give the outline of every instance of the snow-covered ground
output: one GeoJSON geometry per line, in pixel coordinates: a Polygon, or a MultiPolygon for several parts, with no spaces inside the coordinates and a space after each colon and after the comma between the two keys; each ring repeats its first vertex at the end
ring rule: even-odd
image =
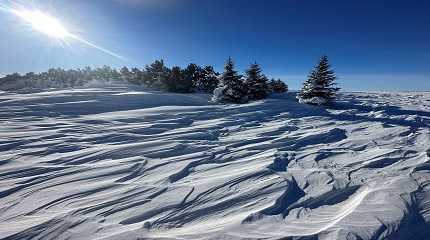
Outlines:
{"type": "Polygon", "coordinates": [[[330,109],[296,103],[293,93],[262,101],[241,105],[215,105],[208,102],[209,97],[204,95],[182,95],[140,91],[119,86],[22,94],[0,93],[0,238],[5,239],[364,239],[430,239],[430,93],[343,93],[339,104],[330,109]]]}

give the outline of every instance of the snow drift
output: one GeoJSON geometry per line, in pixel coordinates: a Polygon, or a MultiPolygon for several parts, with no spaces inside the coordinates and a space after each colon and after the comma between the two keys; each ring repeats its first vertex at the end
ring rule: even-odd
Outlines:
{"type": "Polygon", "coordinates": [[[243,105],[217,105],[210,103],[207,95],[182,95],[140,91],[118,86],[27,94],[0,93],[0,238],[5,239],[430,239],[430,93],[359,93],[341,94],[341,101],[330,109],[296,103],[294,93],[243,105]]]}

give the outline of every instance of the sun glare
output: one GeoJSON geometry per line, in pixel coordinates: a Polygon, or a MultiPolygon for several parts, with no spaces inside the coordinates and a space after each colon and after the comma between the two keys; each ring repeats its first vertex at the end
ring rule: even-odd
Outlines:
{"type": "Polygon", "coordinates": [[[31,24],[32,28],[49,36],[53,38],[63,39],[71,35],[63,25],[55,18],[49,15],[45,14],[38,10],[33,11],[27,10],[17,11],[19,10],[13,10],[15,15],[20,17],[28,23],[31,24]]]}
{"type": "Polygon", "coordinates": [[[75,40],[117,58],[123,60],[127,60],[124,57],[85,39],[68,31],[61,23],[58,19],[44,12],[37,9],[28,9],[23,6],[17,5],[13,7],[9,7],[4,5],[5,4],[0,4],[0,11],[4,11],[12,14],[20,18],[22,21],[31,26],[31,28],[37,31],[45,34],[50,37],[54,39],[60,40],[67,43],[70,40],[75,40]]]}

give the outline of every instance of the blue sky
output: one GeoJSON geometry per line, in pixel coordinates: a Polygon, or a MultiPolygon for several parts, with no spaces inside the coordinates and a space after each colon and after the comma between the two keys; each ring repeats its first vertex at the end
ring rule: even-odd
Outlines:
{"type": "MultiPolygon", "coordinates": [[[[51,0],[38,1],[20,1],[27,6],[36,7],[56,17],[74,34],[127,58],[123,60],[113,57],[72,39],[64,43],[34,31],[13,15],[0,10],[0,74],[15,72],[43,71],[51,67],[62,67],[67,68],[109,65],[117,68],[124,65],[141,67],[155,59],[164,58],[167,64],[184,66],[190,62],[206,65],[210,64],[221,70],[226,58],[230,55],[236,61],[238,70],[243,71],[251,62],[258,61],[269,76],[281,77],[294,89],[298,88],[321,54],[327,54],[340,78],[339,85],[347,90],[430,90],[430,1],[408,1],[334,0],[330,1],[310,0],[268,0],[264,1],[238,0],[51,0]]],[[[9,1],[0,0],[3,5],[9,1]]]]}

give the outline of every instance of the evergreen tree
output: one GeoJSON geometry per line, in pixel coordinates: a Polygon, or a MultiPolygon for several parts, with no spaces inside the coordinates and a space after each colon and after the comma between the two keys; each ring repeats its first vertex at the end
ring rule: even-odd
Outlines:
{"type": "Polygon", "coordinates": [[[124,67],[120,69],[121,78],[125,81],[133,83],[133,78],[132,74],[128,68],[126,67],[124,67]]]}
{"type": "Polygon", "coordinates": [[[145,72],[141,70],[138,68],[135,67],[131,69],[131,82],[138,85],[142,85],[144,84],[145,76],[145,72]]]}
{"type": "MultiPolygon", "coordinates": [[[[92,80],[93,78],[93,71],[90,66],[89,68],[88,66],[86,67],[82,70],[83,77],[83,81],[88,82],[92,80]]],[[[42,75],[46,74],[44,73],[40,74],[42,75]]]]}
{"type": "Polygon", "coordinates": [[[323,55],[320,59],[319,63],[315,66],[313,70],[310,74],[307,81],[304,84],[302,89],[298,95],[299,102],[320,105],[324,105],[328,104],[334,100],[337,92],[340,89],[334,86],[337,84],[335,83],[336,77],[334,72],[331,68],[327,56],[323,55]]]}
{"type": "Polygon", "coordinates": [[[167,82],[167,86],[166,90],[171,92],[182,93],[190,93],[192,90],[192,82],[190,76],[187,72],[186,70],[181,70],[181,68],[177,66],[175,66],[171,69],[167,82]]]}
{"type": "Polygon", "coordinates": [[[147,66],[146,67],[146,72],[145,83],[150,87],[161,90],[167,88],[166,83],[169,74],[169,70],[164,64],[164,63],[163,59],[162,59],[154,61],[151,65],[147,66]]]}
{"type": "Polygon", "coordinates": [[[202,69],[201,77],[198,87],[197,85],[197,90],[212,94],[213,92],[217,87],[219,82],[219,77],[218,79],[219,73],[215,72],[213,67],[211,66],[207,66],[202,69]]]}
{"type": "Polygon", "coordinates": [[[270,91],[267,77],[263,74],[262,73],[261,67],[256,63],[252,64],[251,64],[249,68],[246,72],[246,78],[245,82],[248,88],[248,95],[250,100],[258,100],[266,98],[270,93],[270,91]]]}
{"type": "Polygon", "coordinates": [[[271,79],[269,82],[269,87],[272,93],[283,93],[288,91],[288,85],[279,79],[275,80],[276,79],[271,79]]]}
{"type": "Polygon", "coordinates": [[[202,70],[201,67],[196,64],[192,63],[191,63],[184,69],[183,73],[184,75],[183,77],[186,82],[186,85],[191,84],[187,92],[192,92],[193,90],[197,90],[201,80],[201,74],[202,70]]]}
{"type": "Polygon", "coordinates": [[[179,92],[180,90],[180,83],[182,80],[183,76],[181,68],[177,66],[173,66],[171,70],[168,78],[167,85],[167,90],[171,92],[179,92]]]}
{"type": "Polygon", "coordinates": [[[233,61],[230,57],[226,63],[224,67],[224,72],[221,77],[218,87],[215,89],[214,94],[212,100],[216,102],[224,102],[241,103],[245,103],[248,101],[247,94],[247,88],[242,79],[242,76],[237,73],[234,69],[234,65],[233,61]]]}

